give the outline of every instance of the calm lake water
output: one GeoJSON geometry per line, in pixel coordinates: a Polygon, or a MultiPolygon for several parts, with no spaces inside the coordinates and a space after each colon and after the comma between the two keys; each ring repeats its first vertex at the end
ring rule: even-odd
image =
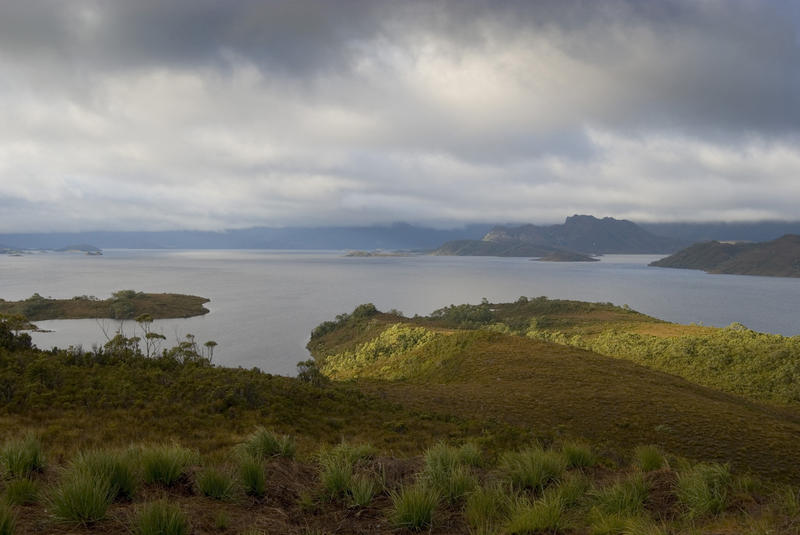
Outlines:
{"type": "MultiPolygon", "coordinates": [[[[668,321],[724,326],[736,321],[760,331],[791,335],[800,334],[800,279],[714,275],[696,271],[646,267],[657,255],[609,255],[595,263],[548,263],[519,258],[464,257],[436,257],[346,258],[341,252],[299,251],[184,250],[180,251],[108,250],[101,256],[43,253],[18,257],[0,256],[0,297],[9,300],[23,299],[37,292],[44,296],[67,298],[83,294],[105,298],[119,289],[196,294],[210,298],[210,314],[197,318],[155,321],[155,330],[166,335],[170,344],[190,332],[200,341],[216,340],[215,363],[228,366],[257,367],[268,372],[293,376],[296,363],[309,357],[304,347],[312,327],[364,302],[373,302],[380,310],[399,309],[407,315],[425,314],[448,304],[477,303],[484,297],[495,302],[514,300],[521,295],[628,304],[637,310],[668,321]]],[[[106,341],[96,320],[57,320],[37,322],[40,327],[54,332],[33,334],[35,344],[41,347],[102,344],[106,341]]],[[[133,335],[134,322],[123,324],[126,334],[133,335]]],[[[112,333],[118,325],[106,319],[105,326],[112,333]]]]}

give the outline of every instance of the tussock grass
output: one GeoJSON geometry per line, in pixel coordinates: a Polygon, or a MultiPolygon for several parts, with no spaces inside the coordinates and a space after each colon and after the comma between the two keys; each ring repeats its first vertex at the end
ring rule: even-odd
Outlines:
{"type": "Polygon", "coordinates": [[[45,461],[40,440],[34,434],[29,434],[19,439],[12,439],[5,442],[0,450],[0,459],[2,462],[4,470],[13,478],[27,478],[32,476],[36,472],[40,472],[44,467],[45,461]]]}
{"type": "Polygon", "coordinates": [[[684,507],[688,516],[694,518],[720,513],[727,506],[729,488],[731,483],[731,473],[728,465],[712,463],[699,463],[687,471],[678,474],[676,493],[679,501],[684,507]]]}
{"type": "Polygon", "coordinates": [[[348,458],[340,457],[325,457],[321,462],[320,479],[324,492],[329,499],[334,499],[344,496],[350,488],[354,473],[354,468],[353,464],[348,458]]]}
{"type": "Polygon", "coordinates": [[[773,502],[779,512],[791,518],[800,517],[800,489],[797,488],[790,485],[783,485],[777,489],[773,498],[773,502]]]}
{"type": "Polygon", "coordinates": [[[390,497],[392,501],[392,508],[390,514],[391,521],[394,525],[416,531],[431,527],[433,522],[433,516],[439,500],[439,496],[437,492],[423,484],[418,483],[412,486],[403,487],[397,492],[390,492],[390,497]]]}
{"type": "Polygon", "coordinates": [[[235,493],[235,484],[233,479],[229,473],[216,467],[205,467],[196,477],[196,484],[199,491],[205,496],[218,500],[229,500],[233,498],[235,493]]]}
{"type": "Polygon", "coordinates": [[[607,515],[618,515],[628,517],[637,516],[643,509],[648,493],[648,487],[642,475],[638,473],[630,476],[607,487],[595,490],[591,493],[593,497],[593,503],[596,509],[607,515]]]}
{"type": "Polygon", "coordinates": [[[50,501],[53,514],[57,519],[86,526],[102,519],[106,516],[107,511],[114,498],[114,491],[108,479],[85,469],[71,469],[66,472],[62,481],[50,497],[50,501]]]}
{"type": "Polygon", "coordinates": [[[136,468],[130,454],[126,453],[100,450],[81,452],[72,460],[71,469],[77,471],[85,471],[97,478],[105,480],[110,484],[113,499],[121,498],[126,499],[132,498],[135,492],[137,481],[137,475],[136,468]]]}
{"type": "Polygon", "coordinates": [[[175,445],[166,445],[162,444],[142,448],[139,455],[144,481],[149,484],[158,484],[169,487],[175,484],[186,475],[189,467],[196,459],[196,453],[185,448],[175,445]]]}
{"type": "Polygon", "coordinates": [[[636,468],[644,472],[657,470],[669,466],[664,454],[660,448],[654,445],[640,445],[635,448],[634,452],[633,463],[636,468]]]}
{"type": "Polygon", "coordinates": [[[163,501],[159,501],[146,504],[138,511],[134,523],[134,532],[137,535],[188,535],[190,531],[188,520],[179,507],[163,501]]]}
{"type": "Polygon", "coordinates": [[[464,515],[472,535],[488,535],[497,533],[500,526],[506,522],[513,503],[509,489],[496,483],[478,487],[468,494],[465,502],[464,515]]]}
{"type": "Polygon", "coordinates": [[[546,495],[532,503],[522,500],[517,502],[511,514],[510,520],[506,527],[505,532],[514,535],[522,535],[557,532],[563,529],[566,525],[564,514],[565,509],[564,504],[557,495],[546,495]]]}
{"type": "Polygon", "coordinates": [[[346,461],[354,465],[360,461],[369,459],[374,457],[376,450],[372,445],[367,443],[359,444],[353,444],[343,441],[338,444],[328,449],[323,450],[317,455],[322,464],[337,460],[341,460],[346,461]]]}
{"type": "Polygon", "coordinates": [[[9,505],[31,505],[37,503],[39,498],[39,492],[37,482],[27,479],[18,479],[7,481],[2,501],[9,505]]]}
{"type": "Polygon", "coordinates": [[[254,457],[263,459],[271,457],[281,457],[294,458],[296,451],[296,443],[293,437],[286,435],[280,435],[271,430],[259,426],[247,439],[242,446],[245,452],[254,457]]]}
{"type": "Polygon", "coordinates": [[[589,479],[579,471],[577,473],[569,473],[560,481],[558,485],[549,487],[545,492],[546,495],[551,494],[557,496],[564,505],[566,509],[577,505],[583,501],[591,485],[589,479]]]}
{"type": "Polygon", "coordinates": [[[537,446],[517,452],[507,452],[502,455],[500,461],[500,469],[516,488],[540,490],[544,489],[547,485],[561,477],[567,467],[567,462],[560,452],[545,450],[537,446]]]}
{"type": "Polygon", "coordinates": [[[14,535],[16,524],[15,515],[9,506],[0,504],[0,535],[14,535]]]}
{"type": "Polygon", "coordinates": [[[363,507],[369,504],[381,487],[381,483],[376,478],[369,474],[359,474],[352,477],[348,489],[352,504],[359,507],[363,507]]]}
{"type": "Polygon", "coordinates": [[[477,479],[468,467],[461,465],[458,465],[448,468],[441,466],[426,469],[421,475],[426,484],[435,490],[441,498],[446,500],[451,503],[456,503],[466,496],[466,494],[475,488],[477,484],[477,479]]]}
{"type": "Polygon", "coordinates": [[[565,459],[568,467],[575,468],[587,468],[595,465],[597,461],[596,455],[593,452],[591,446],[583,442],[575,441],[564,442],[561,448],[561,452],[565,459]]]}
{"type": "Polygon", "coordinates": [[[266,492],[266,478],[264,466],[261,460],[249,455],[244,455],[240,457],[238,467],[240,479],[244,491],[247,495],[259,498],[264,496],[266,492]]]}

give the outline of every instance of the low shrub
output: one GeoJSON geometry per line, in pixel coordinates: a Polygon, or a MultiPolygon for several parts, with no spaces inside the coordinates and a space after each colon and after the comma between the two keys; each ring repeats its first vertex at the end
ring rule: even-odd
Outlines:
{"type": "Polygon", "coordinates": [[[86,526],[104,518],[108,508],[113,501],[114,495],[110,482],[105,478],[84,469],[72,469],[65,473],[64,478],[52,495],[50,499],[53,515],[61,521],[72,522],[86,526]]]}
{"type": "Polygon", "coordinates": [[[185,516],[178,506],[161,501],[146,504],[140,508],[135,519],[134,532],[138,535],[188,535],[190,531],[188,522],[185,516]]]}
{"type": "Polygon", "coordinates": [[[712,463],[699,463],[687,471],[678,474],[676,493],[679,501],[684,507],[690,519],[712,514],[716,514],[724,510],[727,503],[729,486],[731,481],[731,473],[728,465],[712,463]]]}
{"type": "Polygon", "coordinates": [[[418,483],[412,486],[403,487],[397,492],[391,492],[390,496],[392,501],[391,520],[396,526],[418,531],[432,527],[434,513],[439,500],[438,493],[433,489],[418,483]]]}
{"type": "Polygon", "coordinates": [[[263,459],[265,458],[278,456],[282,457],[293,458],[296,451],[296,444],[293,438],[288,435],[280,435],[263,427],[259,427],[252,433],[242,445],[245,452],[254,457],[263,459]]]}
{"type": "Polygon", "coordinates": [[[195,460],[196,454],[190,450],[174,445],[156,445],[144,448],[140,452],[140,460],[144,481],[149,484],[158,484],[166,486],[171,486],[175,484],[186,475],[188,468],[195,460]]]}
{"type": "Polygon", "coordinates": [[[219,500],[229,500],[233,498],[235,485],[232,477],[225,471],[212,467],[207,467],[200,472],[196,477],[196,485],[201,494],[208,497],[219,500]]]}
{"type": "Polygon", "coordinates": [[[45,463],[41,443],[37,437],[31,434],[29,434],[20,439],[14,439],[6,441],[0,450],[0,459],[6,472],[13,478],[25,478],[30,477],[33,473],[41,471],[45,463]]]}

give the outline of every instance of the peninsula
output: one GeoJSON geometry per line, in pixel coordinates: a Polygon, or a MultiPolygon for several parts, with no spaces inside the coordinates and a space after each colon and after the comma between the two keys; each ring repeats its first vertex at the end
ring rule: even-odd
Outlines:
{"type": "Polygon", "coordinates": [[[651,263],[650,266],[661,267],[704,270],[709,273],[770,276],[779,277],[800,277],[800,235],[788,234],[773,241],[758,243],[731,243],[714,241],[697,243],[670,256],[651,263]]]}

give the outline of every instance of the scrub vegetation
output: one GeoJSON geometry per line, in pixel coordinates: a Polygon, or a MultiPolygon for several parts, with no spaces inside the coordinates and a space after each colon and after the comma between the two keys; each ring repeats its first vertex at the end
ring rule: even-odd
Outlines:
{"type": "Polygon", "coordinates": [[[613,330],[660,338],[717,336],[723,330],[669,324],[611,305],[538,299],[502,305],[489,304],[449,306],[427,317],[408,318],[364,305],[316,328],[309,344],[314,360],[303,362],[298,379],[215,366],[197,343],[150,353],[124,336],[96,350],[38,350],[5,320],[0,324],[0,534],[62,533],[289,534],[329,533],[610,534],[719,534],[749,533],[800,534],[800,466],[797,462],[800,414],[794,404],[757,401],[620,358],[528,335],[532,327],[593,339],[613,330]]]}

